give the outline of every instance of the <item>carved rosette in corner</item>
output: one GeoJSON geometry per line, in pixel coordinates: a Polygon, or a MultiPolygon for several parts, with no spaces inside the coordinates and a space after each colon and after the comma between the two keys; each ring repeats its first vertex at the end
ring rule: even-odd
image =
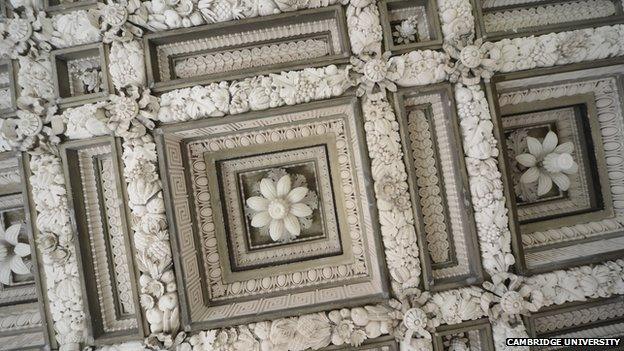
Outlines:
{"type": "Polygon", "coordinates": [[[507,347],[505,341],[507,337],[528,337],[527,333],[522,321],[521,316],[530,314],[530,312],[535,312],[543,306],[544,297],[539,289],[535,289],[531,286],[525,283],[524,278],[510,273],[503,272],[492,275],[492,282],[486,282],[482,285],[487,291],[481,296],[481,304],[483,309],[488,311],[488,315],[492,325],[494,341],[497,349],[508,350],[512,349],[507,347]]]}
{"type": "Polygon", "coordinates": [[[177,289],[172,264],[172,259],[161,184],[156,168],[157,163],[156,146],[150,134],[138,137],[124,140],[123,149],[124,174],[128,187],[129,206],[132,213],[132,224],[134,232],[134,242],[138,267],[141,272],[141,276],[139,280],[140,296],[140,301],[150,328],[151,335],[147,342],[149,345],[160,344],[165,347],[173,346],[173,337],[179,326],[179,311],[177,295],[177,289]]]}
{"type": "Polygon", "coordinates": [[[110,95],[109,99],[109,103],[105,105],[107,121],[107,125],[116,135],[126,139],[130,139],[139,138],[146,134],[147,130],[153,129],[154,125],[154,120],[156,120],[159,108],[158,98],[150,94],[150,90],[136,86],[131,86],[121,90],[118,95],[110,95]]]}
{"type": "Polygon", "coordinates": [[[46,13],[29,5],[20,7],[13,13],[13,17],[0,22],[0,58],[10,58],[15,59],[26,56],[33,58],[38,58],[51,50],[50,40],[53,29],[49,18],[46,18],[46,13]]]}

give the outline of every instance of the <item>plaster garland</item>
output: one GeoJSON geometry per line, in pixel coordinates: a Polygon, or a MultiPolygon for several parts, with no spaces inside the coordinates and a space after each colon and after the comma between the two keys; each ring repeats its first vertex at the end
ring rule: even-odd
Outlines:
{"type": "Polygon", "coordinates": [[[217,117],[227,115],[297,104],[339,96],[349,87],[346,70],[331,65],[323,68],[312,68],[244,79],[240,81],[213,83],[206,86],[198,86],[171,91],[164,94],[160,97],[160,109],[156,120],[167,123],[210,117],[217,117]]]}
{"type": "Polygon", "coordinates": [[[533,36],[524,38],[504,39],[494,44],[501,50],[501,62],[498,69],[502,72],[510,72],[531,69],[539,67],[546,67],[595,60],[624,55],[624,43],[621,39],[624,34],[624,25],[620,25],[598,27],[565,32],[548,34],[537,37],[533,36]]]}
{"type": "Polygon", "coordinates": [[[144,53],[140,41],[136,40],[125,42],[113,41],[111,45],[109,59],[109,73],[114,87],[118,90],[131,86],[137,86],[142,87],[146,85],[145,66],[144,53]]]}
{"type": "Polygon", "coordinates": [[[347,8],[347,23],[350,43],[353,54],[357,56],[364,55],[380,55],[382,50],[382,28],[380,22],[379,11],[374,0],[360,0],[358,1],[352,1],[347,8]]]}
{"type": "Polygon", "coordinates": [[[413,214],[407,188],[407,175],[403,161],[403,153],[398,132],[399,126],[391,106],[386,99],[372,100],[365,98],[363,103],[366,137],[371,163],[371,168],[381,227],[381,233],[384,245],[386,260],[391,277],[394,292],[400,296],[417,287],[420,281],[420,263],[418,249],[413,243],[417,242],[415,230],[413,214]]]}
{"type": "Polygon", "coordinates": [[[506,272],[515,261],[511,251],[511,234],[508,227],[507,209],[505,205],[501,175],[496,157],[498,156],[497,142],[493,134],[493,127],[487,101],[483,92],[478,85],[467,87],[457,83],[455,87],[455,95],[462,136],[471,194],[484,269],[490,274],[495,274],[499,272],[506,272]]]}
{"type": "Polygon", "coordinates": [[[141,275],[139,280],[140,296],[140,302],[145,312],[145,318],[149,324],[151,336],[146,342],[157,345],[162,344],[165,348],[173,344],[172,334],[176,332],[179,326],[179,310],[177,296],[177,291],[172,264],[172,258],[161,183],[157,171],[157,163],[156,146],[151,136],[146,135],[125,139],[123,149],[124,176],[126,180],[130,208],[132,213],[132,220],[137,262],[141,275]]]}
{"type": "Polygon", "coordinates": [[[35,237],[39,254],[43,262],[43,270],[51,316],[54,322],[55,337],[60,345],[60,350],[74,351],[79,349],[79,343],[83,341],[85,326],[85,316],[82,309],[83,305],[74,243],[75,237],[71,227],[65,185],[60,158],[51,152],[31,152],[30,166],[32,173],[30,180],[32,188],[32,197],[38,214],[36,221],[38,232],[35,237]]]}

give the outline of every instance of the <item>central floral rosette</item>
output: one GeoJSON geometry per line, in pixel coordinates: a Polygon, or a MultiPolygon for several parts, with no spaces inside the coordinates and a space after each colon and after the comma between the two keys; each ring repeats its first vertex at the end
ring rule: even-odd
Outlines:
{"type": "Polygon", "coordinates": [[[314,210],[317,206],[315,193],[309,190],[303,176],[295,175],[297,185],[293,186],[291,175],[280,169],[269,172],[258,184],[260,195],[249,197],[246,201],[247,205],[252,213],[251,222],[252,227],[267,231],[273,242],[288,242],[299,237],[303,228],[308,227],[314,210]]]}

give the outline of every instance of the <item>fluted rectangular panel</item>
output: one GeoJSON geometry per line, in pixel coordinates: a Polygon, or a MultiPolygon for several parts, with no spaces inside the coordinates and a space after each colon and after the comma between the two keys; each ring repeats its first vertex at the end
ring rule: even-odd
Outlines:
{"type": "Polygon", "coordinates": [[[111,335],[136,335],[140,332],[138,314],[140,310],[134,285],[135,276],[126,211],[125,188],[118,158],[119,143],[110,138],[99,138],[91,142],[72,142],[63,145],[63,157],[71,193],[75,216],[74,220],[78,231],[78,246],[81,258],[87,305],[92,321],[92,335],[93,339],[105,338],[111,335]]]}
{"type": "Polygon", "coordinates": [[[225,24],[213,24],[197,28],[191,32],[186,28],[163,33],[148,34],[144,39],[148,77],[156,91],[209,82],[225,78],[230,79],[247,75],[313,66],[320,63],[327,64],[347,61],[350,54],[349,44],[346,38],[346,26],[344,10],[339,5],[303,11],[295,16],[288,13],[225,24]]]}

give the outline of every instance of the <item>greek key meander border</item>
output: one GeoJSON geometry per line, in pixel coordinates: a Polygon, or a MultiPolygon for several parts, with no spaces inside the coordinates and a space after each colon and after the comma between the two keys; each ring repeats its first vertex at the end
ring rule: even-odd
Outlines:
{"type": "MultiPolygon", "coordinates": [[[[470,119],[476,116],[462,114],[462,104],[470,102],[476,102],[481,104],[483,109],[477,119],[480,126],[486,130],[479,130],[484,133],[483,139],[478,141],[481,147],[489,145],[492,150],[496,148],[496,141],[491,134],[487,136],[488,123],[490,116],[484,94],[477,85],[468,87],[458,84],[456,91],[456,95],[458,98],[458,113],[461,120],[470,119]]],[[[50,295],[50,289],[54,289],[58,287],[58,282],[53,282],[52,286],[48,286],[48,294],[46,294],[50,304],[60,304],[56,314],[52,316],[53,320],[57,322],[57,331],[66,331],[57,333],[57,338],[63,349],[70,350],[76,348],[78,343],[82,341],[80,330],[75,330],[67,332],[67,328],[60,328],[61,325],[67,323],[66,319],[76,321],[79,327],[83,316],[66,316],[65,308],[61,306],[65,301],[54,294],[50,295]]],[[[479,230],[479,237],[482,244],[482,252],[485,269],[491,274],[507,270],[512,263],[513,259],[509,260],[510,252],[509,244],[501,245],[490,251],[483,249],[492,243],[483,242],[483,228],[479,230]],[[492,260],[497,261],[493,264],[489,265],[484,263],[492,260]]],[[[352,4],[348,6],[348,17],[355,20],[350,21],[349,29],[354,53],[358,55],[365,53],[366,49],[358,50],[356,49],[365,47],[361,45],[353,45],[354,38],[362,38],[361,33],[365,33],[368,31],[375,32],[377,28],[362,28],[358,21],[358,17],[363,13],[367,15],[374,14],[376,17],[377,22],[373,21],[372,27],[379,27],[379,18],[376,9],[368,5],[357,7],[358,11],[356,11],[356,6],[352,4]]],[[[62,174],[59,157],[49,154],[35,155],[31,161],[34,179],[41,173],[46,171],[53,175],[57,175],[62,174]]],[[[41,217],[48,217],[54,214],[49,207],[39,201],[35,200],[35,205],[39,214],[37,221],[40,232],[44,232],[55,233],[52,235],[61,235],[62,230],[66,231],[69,226],[66,213],[62,219],[66,221],[56,223],[46,224],[39,223],[41,217]]],[[[467,164],[469,164],[475,160],[486,161],[494,164],[494,171],[499,172],[496,168],[496,154],[483,155],[473,151],[475,147],[469,128],[463,128],[464,144],[466,152],[467,164]]],[[[549,66],[583,61],[585,58],[576,61],[565,58],[556,61],[551,64],[542,65],[538,62],[520,63],[520,61],[524,58],[520,57],[516,60],[510,60],[507,65],[503,65],[501,71],[508,72],[518,70],[549,66]]],[[[398,273],[393,276],[393,283],[396,294],[402,295],[410,288],[415,287],[419,278],[419,268],[416,254],[416,275],[409,277],[417,280],[403,280],[398,273]]],[[[99,32],[88,39],[83,38],[72,39],[62,38],[57,35],[56,39],[58,43],[59,47],[63,47],[90,42],[91,39],[96,38],[99,42],[100,38],[99,32]]],[[[23,89],[22,94],[28,96],[49,97],[49,91],[44,90],[48,81],[43,80],[37,84],[43,84],[41,88],[26,87],[22,86],[23,89]]],[[[467,18],[472,19],[469,15],[471,8],[470,2],[466,1],[456,1],[458,3],[450,5],[455,1],[451,1],[446,2],[442,0],[438,3],[442,9],[448,6],[454,6],[462,10],[468,10],[467,18]]],[[[544,278],[554,273],[548,273],[541,276],[536,276],[532,277],[527,281],[534,284],[534,287],[542,287],[548,284],[540,280],[542,276],[544,278]]],[[[588,59],[593,59],[604,58],[612,56],[620,56],[624,55],[624,48],[620,47],[614,54],[600,52],[597,57],[591,57],[588,59]]],[[[622,264],[612,263],[607,262],[606,264],[598,265],[594,269],[602,267],[611,272],[617,272],[620,265],[620,272],[622,264]]],[[[88,130],[84,124],[82,126],[83,134],[80,138],[87,138],[102,133],[107,133],[101,130],[99,131],[88,130]]],[[[63,18],[71,16],[80,17],[87,14],[84,10],[79,10],[68,14],[56,14],[56,19],[63,18]]],[[[610,31],[617,32],[624,32],[622,24],[610,27],[602,27],[601,30],[604,34],[610,31]]],[[[474,288],[466,288],[457,290],[443,292],[436,295],[440,296],[447,295],[462,294],[469,290],[474,290],[474,288]]],[[[452,27],[448,22],[445,23],[443,18],[442,23],[443,32],[447,38],[453,34],[452,27]]],[[[124,156],[132,154],[137,145],[133,145],[130,141],[126,141],[129,143],[124,145],[124,156]]],[[[584,274],[585,267],[571,269],[562,273],[565,275],[584,274]]],[[[75,303],[77,298],[79,306],[81,298],[79,290],[76,290],[74,296],[66,296],[68,303],[75,303]]],[[[425,79],[415,78],[410,82],[412,86],[431,83],[433,81],[425,79]]],[[[45,67],[46,63],[24,62],[22,66],[26,68],[37,66],[45,67]]],[[[493,212],[499,217],[491,220],[496,220],[506,222],[506,215],[504,210],[501,212],[493,212]]],[[[32,187],[35,197],[44,190],[40,183],[32,187]]],[[[75,258],[75,252],[66,264],[68,267],[76,266],[75,258]]],[[[146,148],[152,147],[153,141],[148,136],[144,141],[146,148]]],[[[55,185],[64,188],[63,180],[54,180],[54,183],[48,185],[55,185]]],[[[52,257],[50,252],[42,252],[43,260],[51,259],[52,257]]],[[[145,159],[142,164],[156,164],[156,159],[145,159]]],[[[96,114],[92,112],[83,118],[97,120],[96,114]]],[[[344,91],[339,89],[336,93],[320,98],[327,98],[331,96],[340,96],[344,91]]],[[[61,268],[57,266],[46,266],[46,272],[50,273],[50,271],[61,268]]],[[[476,181],[476,175],[469,172],[471,185],[476,181]]],[[[157,189],[159,187],[158,173],[155,174],[156,179],[152,181],[157,189]]],[[[58,196],[58,201],[62,203],[67,201],[64,195],[58,196]]],[[[547,38],[543,40],[555,40],[547,35],[536,38],[538,42],[541,38],[547,38]]],[[[500,183],[500,173],[498,173],[498,179],[495,178],[491,180],[494,184],[500,183]]],[[[606,289],[611,282],[601,282],[600,286],[606,289]]],[[[177,328],[169,326],[171,328],[162,328],[166,332],[174,331],[177,328]]],[[[72,111],[68,110],[63,114],[68,120],[72,111]]],[[[410,54],[407,54],[398,59],[408,61],[410,54]]],[[[136,182],[129,178],[130,183],[128,187],[136,186],[136,182]]],[[[69,281],[76,282],[76,277],[69,274],[69,281]]],[[[495,337],[501,335],[495,323],[495,337]]],[[[587,294],[580,289],[576,290],[584,298],[587,294]]],[[[504,40],[494,45],[502,46],[508,43],[504,40]]],[[[118,88],[120,81],[113,78],[114,83],[118,88]]],[[[300,102],[289,103],[289,101],[284,101],[282,105],[289,105],[300,102]]],[[[127,167],[129,162],[134,161],[129,158],[124,161],[127,167]]],[[[130,204],[136,206],[137,202],[132,200],[131,195],[130,204]]],[[[381,45],[380,41],[379,43],[371,43],[372,47],[381,45]]],[[[519,331],[504,331],[502,335],[519,331]]],[[[615,292],[611,291],[602,295],[609,296],[615,292]]],[[[70,245],[66,248],[71,254],[72,246],[70,245]]],[[[384,243],[393,238],[384,237],[384,243]]],[[[156,190],[153,194],[161,194],[161,190],[156,190]]],[[[162,268],[161,272],[166,273],[168,268],[162,268]]],[[[367,98],[364,98],[364,104],[368,105],[367,98]]],[[[448,318],[440,317],[440,319],[448,321],[448,318]]],[[[502,196],[498,201],[504,203],[502,196]]],[[[312,101],[320,97],[311,97],[312,101]]],[[[108,67],[112,72],[115,67],[108,67]]],[[[288,72],[297,76],[298,73],[288,72]]],[[[111,49],[115,50],[115,43],[111,49]]],[[[23,56],[21,60],[28,60],[23,56]]],[[[117,44],[117,49],[122,44],[117,44]]],[[[477,196],[473,193],[473,199],[477,196]]],[[[459,322],[464,318],[460,317],[459,322]]],[[[88,109],[90,107],[86,106],[84,108],[88,109]]],[[[41,246],[37,248],[41,251],[41,246]]],[[[172,312],[176,308],[171,308],[172,312]]],[[[29,72],[23,72],[25,75],[29,72]]],[[[175,291],[175,285],[172,289],[175,291]]],[[[616,293],[622,293],[621,290],[616,293]]],[[[575,31],[570,33],[581,32],[575,31]]],[[[387,108],[392,109],[389,105],[387,108]]],[[[393,115],[392,111],[388,112],[393,115]]],[[[38,235],[42,233],[35,233],[38,235]]],[[[489,129],[491,131],[491,125],[489,129]]]]}

